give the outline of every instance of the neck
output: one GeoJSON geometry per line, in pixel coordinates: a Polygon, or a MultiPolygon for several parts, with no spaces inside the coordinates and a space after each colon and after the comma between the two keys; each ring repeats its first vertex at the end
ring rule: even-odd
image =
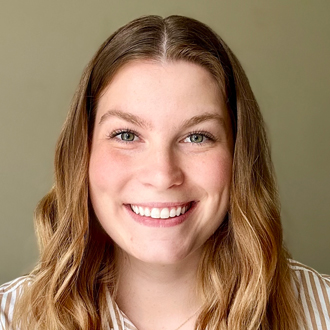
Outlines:
{"type": "MultiPolygon", "coordinates": [[[[119,263],[119,274],[118,293],[116,299],[117,304],[139,330],[147,330],[151,329],[156,330],[174,330],[187,319],[195,313],[202,304],[197,288],[197,273],[199,258],[197,255],[187,257],[186,259],[178,263],[169,265],[153,264],[148,264],[120,252],[119,263]]],[[[196,312],[196,316],[191,319],[179,329],[193,329],[197,316],[196,312]]]]}

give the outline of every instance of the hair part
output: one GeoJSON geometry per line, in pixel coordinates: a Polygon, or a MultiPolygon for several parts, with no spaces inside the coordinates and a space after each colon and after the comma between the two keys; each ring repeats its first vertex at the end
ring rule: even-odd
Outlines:
{"type": "Polygon", "coordinates": [[[239,62],[223,40],[207,26],[193,19],[180,16],[171,16],[163,19],[157,16],[146,16],[133,21],[118,30],[105,41],[85,69],[57,144],[55,159],[55,183],[53,188],[41,201],[36,209],[35,223],[40,249],[40,261],[32,273],[33,283],[24,289],[24,293],[15,310],[14,321],[23,328],[44,329],[106,329],[111,320],[107,306],[106,295],[107,290],[115,297],[117,275],[112,242],[99,225],[89,201],[88,188],[88,171],[91,142],[98,100],[115,75],[123,65],[132,61],[188,61],[204,67],[218,83],[220,92],[225,99],[231,120],[235,146],[234,153],[230,207],[227,218],[206,243],[199,270],[199,286],[205,302],[196,325],[196,329],[229,329],[233,330],[250,329],[297,329],[303,320],[301,309],[292,287],[295,278],[288,265],[287,254],[283,246],[278,197],[269,147],[261,114],[247,78],[239,62]]]}

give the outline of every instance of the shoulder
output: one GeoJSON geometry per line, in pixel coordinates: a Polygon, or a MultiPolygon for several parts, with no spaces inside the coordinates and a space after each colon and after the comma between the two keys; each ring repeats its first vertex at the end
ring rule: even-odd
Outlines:
{"type": "Polygon", "coordinates": [[[296,275],[295,288],[304,310],[308,326],[309,324],[309,329],[330,329],[330,276],[321,274],[311,268],[293,260],[289,260],[289,264],[295,275],[296,275]]]}
{"type": "Polygon", "coordinates": [[[17,300],[22,292],[24,285],[31,283],[33,277],[29,276],[23,276],[11,281],[6,283],[0,286],[0,330],[10,329],[10,327],[13,315],[15,304],[17,300]]]}
{"type": "Polygon", "coordinates": [[[119,308],[119,307],[110,294],[108,290],[106,294],[107,304],[108,302],[109,311],[112,323],[112,327],[108,329],[110,330],[129,329],[134,330],[138,330],[134,325],[128,318],[119,308]]]}

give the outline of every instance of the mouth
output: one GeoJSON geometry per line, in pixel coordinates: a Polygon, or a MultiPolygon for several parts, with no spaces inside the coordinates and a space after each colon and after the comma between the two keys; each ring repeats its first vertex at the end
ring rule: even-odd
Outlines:
{"type": "Polygon", "coordinates": [[[190,203],[187,203],[175,206],[165,207],[147,207],[139,205],[136,205],[130,204],[131,210],[136,214],[141,216],[148,217],[156,219],[165,219],[177,217],[186,213],[191,207],[193,202],[188,202],[190,203]]]}
{"type": "Polygon", "coordinates": [[[180,224],[185,221],[196,206],[197,203],[194,201],[183,203],[156,203],[145,205],[147,204],[125,204],[126,208],[129,212],[134,220],[144,225],[154,227],[169,227],[174,226],[180,224]]]}

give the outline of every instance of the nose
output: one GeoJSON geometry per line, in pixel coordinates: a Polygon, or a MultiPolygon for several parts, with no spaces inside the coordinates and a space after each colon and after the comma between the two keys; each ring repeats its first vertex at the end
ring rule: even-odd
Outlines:
{"type": "Polygon", "coordinates": [[[164,148],[166,147],[160,148],[152,150],[150,150],[144,159],[139,175],[139,179],[142,184],[146,186],[151,186],[155,188],[160,191],[162,191],[178,186],[182,185],[184,179],[184,175],[182,167],[180,161],[180,157],[170,147],[164,148]]]}

